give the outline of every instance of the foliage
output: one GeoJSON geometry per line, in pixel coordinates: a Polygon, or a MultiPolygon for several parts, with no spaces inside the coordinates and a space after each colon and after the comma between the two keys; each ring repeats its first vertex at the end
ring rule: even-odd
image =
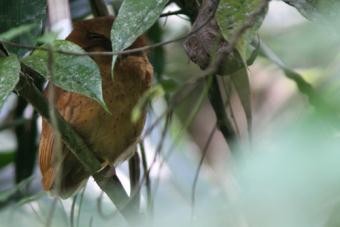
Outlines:
{"type": "Polygon", "coordinates": [[[14,55],[10,55],[12,56],[4,57],[0,57],[0,108],[1,108],[5,100],[15,87],[19,80],[20,72],[20,64],[17,57],[14,55]]]}
{"type": "Polygon", "coordinates": [[[78,46],[68,41],[62,41],[58,40],[53,42],[50,46],[48,45],[42,46],[46,48],[51,48],[51,56],[49,56],[48,51],[44,50],[36,50],[29,56],[23,59],[23,63],[35,70],[47,79],[52,81],[56,85],[68,91],[76,92],[94,99],[106,109],[106,106],[103,98],[100,72],[97,65],[90,57],[85,55],[81,56],[74,56],[61,53],[54,53],[54,51],[59,51],[72,52],[82,54],[86,53],[78,46]],[[53,58],[50,66],[53,72],[49,72],[49,57],[53,58]]]}
{"type": "MultiPolygon", "coordinates": [[[[141,54],[132,45],[143,33],[153,43],[143,48],[148,51],[156,74],[154,85],[140,97],[132,112],[131,121],[136,123],[145,108],[149,109],[150,122],[139,142],[143,160],[136,159],[135,167],[143,166],[143,176],[138,178],[134,186],[132,172],[129,180],[122,183],[117,177],[108,180],[100,173],[91,170],[96,182],[103,191],[97,200],[97,213],[86,210],[86,218],[80,221],[82,226],[105,217],[107,209],[113,212],[112,202],[130,224],[149,225],[143,222],[145,217],[138,217],[139,197],[145,186],[148,214],[155,212],[155,224],[173,226],[173,221],[165,222],[161,219],[170,212],[163,204],[171,204],[175,213],[171,220],[181,219],[176,225],[215,226],[238,226],[242,223],[250,223],[254,226],[308,226],[320,222],[321,218],[313,216],[313,212],[323,212],[327,202],[338,206],[339,172],[337,165],[338,156],[339,116],[338,99],[333,92],[338,90],[338,57],[330,56],[324,57],[327,48],[339,43],[337,31],[340,20],[340,8],[337,0],[281,0],[296,8],[303,16],[314,22],[328,25],[335,35],[329,43],[315,47],[324,52],[319,56],[308,59],[308,53],[303,60],[291,55],[293,50],[283,50],[279,48],[292,48],[297,45],[308,50],[317,45],[309,43],[312,38],[322,43],[325,37],[311,24],[293,27],[295,31],[303,26],[303,33],[314,37],[299,43],[294,35],[288,39],[271,34],[258,34],[267,13],[269,0],[192,0],[188,1],[150,0],[113,1],[114,8],[119,5],[119,10],[111,29],[112,68],[120,57],[124,58],[127,50],[133,55],[141,54]],[[272,117],[267,113],[276,110],[268,108],[263,112],[257,111],[262,107],[259,101],[253,103],[252,95],[265,99],[269,92],[258,93],[253,87],[256,83],[249,68],[255,60],[261,67],[275,67],[275,74],[283,73],[307,100],[299,121],[295,120],[287,121],[285,112],[272,117]],[[222,150],[232,164],[222,163],[222,176],[214,176],[218,184],[212,183],[210,179],[202,181],[202,187],[196,192],[197,177],[199,172],[195,172],[196,159],[187,157],[199,146],[201,160],[197,171],[210,151],[222,150]],[[173,31],[164,28],[167,21],[163,17],[169,17],[172,13],[184,17],[190,21],[191,31],[173,39],[168,39],[173,31]],[[182,189],[177,191],[167,184],[160,197],[157,192],[160,179],[166,182],[169,174],[161,171],[163,166],[180,178],[173,181],[182,189]],[[318,68],[318,73],[328,75],[316,81],[309,79],[305,69],[318,68]],[[265,119],[269,129],[253,129],[253,120],[265,119]],[[178,11],[168,12],[165,7],[175,2],[179,7],[178,11]],[[170,48],[165,45],[185,40],[185,49],[174,43],[170,48]],[[287,52],[288,65],[278,56],[287,52]],[[144,153],[144,143],[151,151],[152,157],[144,153]],[[197,215],[197,221],[190,219],[188,210],[197,215]],[[122,186],[131,183],[130,193],[122,186]],[[183,63],[188,58],[198,65],[183,63]],[[168,190],[176,196],[163,196],[168,190]],[[214,136],[217,128],[223,136],[214,136]],[[175,198],[182,198],[186,201],[178,202],[175,198]],[[156,181],[150,184],[150,176],[156,181]],[[211,188],[218,189],[214,195],[211,188]],[[172,153],[177,149],[184,152],[172,153]],[[132,218],[130,212],[136,217],[137,221],[132,218]],[[190,195],[192,206],[188,205],[190,195]],[[195,205],[195,192],[198,199],[195,205]]],[[[7,4],[0,2],[0,19],[3,23],[0,29],[0,110],[12,92],[25,98],[39,114],[50,121],[62,125],[59,130],[65,143],[85,167],[92,162],[97,166],[101,165],[88,148],[88,144],[58,115],[50,115],[47,103],[40,91],[42,82],[49,82],[65,90],[86,96],[96,101],[108,111],[103,97],[101,73],[91,55],[77,45],[68,41],[56,40],[57,33],[47,32],[48,22],[43,27],[48,1],[34,0],[29,1],[15,0],[7,4]]],[[[58,213],[56,224],[75,223],[74,217],[80,219],[82,203],[76,196],[66,213],[62,205],[38,192],[30,193],[28,179],[0,192],[0,208],[15,200],[18,210],[30,204],[40,204],[38,218],[46,225],[53,223],[53,212],[58,213]]],[[[88,6],[104,1],[71,1],[73,18],[84,18],[90,14],[88,6]]],[[[0,174],[19,157],[17,152],[0,152],[0,174]]],[[[14,107],[14,115],[6,108],[6,119],[11,119],[19,113],[23,116],[29,115],[30,120],[37,118],[30,108],[26,103],[21,111],[14,107]]],[[[277,112],[302,108],[295,95],[285,104],[280,103],[277,112]]],[[[86,199],[84,209],[94,205],[94,193],[87,188],[82,194],[86,199]]],[[[329,227],[336,226],[335,214],[321,220],[329,227]]],[[[23,123],[22,130],[28,132],[31,125],[23,123]]],[[[113,215],[115,224],[125,222],[113,215]]],[[[335,56],[340,48],[334,48],[335,56]]]]}

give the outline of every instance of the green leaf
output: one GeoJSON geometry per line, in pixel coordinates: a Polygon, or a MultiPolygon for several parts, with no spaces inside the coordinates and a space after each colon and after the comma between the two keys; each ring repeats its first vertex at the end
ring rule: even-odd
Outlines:
{"type": "Polygon", "coordinates": [[[2,106],[7,97],[12,91],[15,87],[19,80],[20,72],[21,66],[20,68],[20,63],[17,57],[13,55],[11,55],[7,57],[0,57],[0,110],[2,106]]]}
{"type": "MultiPolygon", "coordinates": [[[[0,33],[8,31],[8,30],[22,25],[33,24],[38,25],[29,32],[22,33],[14,40],[20,44],[35,45],[35,39],[36,35],[40,34],[42,30],[43,26],[43,21],[46,15],[46,0],[15,0],[11,1],[0,1],[0,22],[1,20],[0,33]]],[[[5,47],[11,52],[21,55],[21,56],[29,50],[8,46],[5,47]]]]}
{"type": "Polygon", "coordinates": [[[246,67],[243,67],[243,68],[239,70],[231,75],[231,79],[237,92],[239,97],[246,116],[248,128],[248,129],[250,133],[252,122],[252,118],[251,97],[251,90],[248,72],[246,67]]]}
{"type": "MultiPolygon", "coordinates": [[[[258,10],[259,7],[262,0],[220,0],[216,14],[217,23],[220,29],[225,40],[228,41],[233,34],[244,25],[246,21],[248,16],[252,13],[258,10]]],[[[250,57],[253,50],[251,47],[251,42],[256,36],[257,32],[263,21],[265,14],[264,14],[256,18],[254,25],[246,31],[240,39],[237,47],[243,59],[247,59],[250,57]]]]}
{"type": "MultiPolygon", "coordinates": [[[[89,56],[85,55],[81,56],[69,55],[56,52],[53,52],[53,78],[50,78],[48,70],[48,52],[44,50],[36,50],[29,56],[23,59],[24,64],[41,74],[42,76],[51,81],[56,85],[68,91],[78,93],[96,100],[100,104],[108,111],[108,109],[104,101],[102,92],[101,75],[97,65],[89,56]]],[[[71,42],[63,40],[57,40],[52,43],[51,47],[55,51],[57,50],[70,52],[85,53],[83,49],[77,45],[71,42]]],[[[45,44],[44,47],[48,47],[45,44]]]]}
{"type": "Polygon", "coordinates": [[[44,44],[50,44],[54,42],[56,39],[57,41],[58,33],[54,32],[48,32],[37,38],[37,42],[44,44]]]}
{"type": "Polygon", "coordinates": [[[14,161],[15,153],[16,152],[10,151],[11,152],[7,151],[5,152],[1,151],[0,154],[0,169],[6,166],[14,161]]]}
{"type": "Polygon", "coordinates": [[[164,95],[165,93],[161,85],[157,85],[148,89],[139,100],[133,110],[131,116],[131,120],[133,123],[137,122],[140,118],[143,111],[143,110],[149,101],[157,97],[160,97],[164,95]]]}
{"type": "Polygon", "coordinates": [[[26,25],[17,26],[19,27],[12,28],[5,32],[0,34],[0,40],[10,40],[15,38],[21,35],[28,33],[36,27],[38,26],[35,24],[24,24],[26,25]]]}
{"type": "MultiPolygon", "coordinates": [[[[111,32],[112,51],[115,52],[121,51],[129,47],[134,41],[154,24],[159,17],[168,0],[124,0],[120,8],[118,15],[113,24],[111,32]]],[[[114,67],[117,57],[118,56],[113,56],[112,61],[112,67],[114,67]]]]}
{"type": "Polygon", "coordinates": [[[170,93],[178,89],[179,88],[179,84],[176,80],[172,79],[163,79],[158,83],[160,83],[165,92],[170,93]]]}
{"type": "Polygon", "coordinates": [[[302,15],[309,19],[314,20],[319,20],[323,21],[325,19],[335,24],[339,25],[340,19],[340,2],[337,0],[283,0],[287,3],[291,5],[297,9],[302,15]]]}
{"type": "MultiPolygon", "coordinates": [[[[158,81],[161,81],[162,79],[165,67],[165,52],[164,45],[160,47],[156,48],[152,51],[151,51],[149,55],[149,59],[152,65],[154,70],[154,74],[158,81]]],[[[151,43],[158,43],[162,41],[163,31],[160,25],[160,22],[156,22],[148,31],[147,36],[151,43]]]]}

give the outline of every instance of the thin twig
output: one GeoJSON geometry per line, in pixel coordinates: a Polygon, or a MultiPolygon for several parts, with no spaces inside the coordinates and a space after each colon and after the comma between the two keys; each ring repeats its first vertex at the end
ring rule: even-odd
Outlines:
{"type": "Polygon", "coordinates": [[[145,183],[147,198],[147,209],[151,217],[153,216],[153,207],[152,200],[151,185],[150,176],[148,172],[147,171],[148,167],[145,148],[143,142],[140,142],[140,149],[142,161],[142,165],[145,178],[145,183]]]}
{"type": "Polygon", "coordinates": [[[196,171],[195,174],[192,186],[191,199],[191,203],[192,215],[194,214],[195,198],[197,183],[201,167],[202,167],[204,159],[205,159],[208,149],[212,141],[213,137],[215,134],[217,127],[217,123],[215,123],[210,133],[209,134],[208,138],[202,151],[202,155],[196,171]]]}
{"type": "Polygon", "coordinates": [[[80,193],[80,198],[78,208],[77,221],[77,225],[75,226],[79,227],[80,219],[82,205],[83,201],[86,188],[87,185],[86,184],[80,193]]]}
{"type": "Polygon", "coordinates": [[[166,17],[175,15],[184,14],[184,10],[181,9],[176,11],[171,11],[161,14],[160,17],[166,17]]]}
{"type": "MultiPolygon", "coordinates": [[[[170,40],[157,43],[137,48],[114,52],[97,51],[91,52],[78,52],[58,50],[53,50],[53,53],[54,52],[67,55],[80,56],[105,56],[124,55],[141,52],[145,51],[166,45],[183,40],[187,38],[201,30],[204,26],[206,26],[213,17],[215,15],[209,15],[211,16],[207,19],[205,23],[204,23],[196,29],[188,33],[177,38],[172,39],[170,40]]],[[[15,42],[3,40],[0,40],[0,44],[1,43],[11,46],[30,50],[36,50],[49,51],[49,47],[39,46],[35,46],[20,44],[15,42]]]]}
{"type": "MultiPolygon", "coordinates": [[[[193,121],[197,114],[204,100],[208,94],[209,88],[210,90],[212,80],[210,76],[205,82],[205,85],[203,90],[195,104],[195,105],[189,115],[188,118],[184,124],[181,128],[179,132],[175,137],[173,142],[168,150],[165,154],[164,157],[159,166],[159,172],[157,178],[155,182],[154,192],[153,193],[155,194],[158,188],[159,179],[160,177],[160,173],[165,163],[170,157],[171,155],[178,143],[178,141],[184,132],[190,125],[193,121]]],[[[153,166],[150,166],[150,170],[151,168],[153,166]]]]}
{"type": "Polygon", "coordinates": [[[74,221],[75,207],[77,201],[78,195],[77,193],[73,198],[72,201],[70,216],[70,226],[73,227],[74,227],[74,223],[75,225],[74,221]]]}
{"type": "Polygon", "coordinates": [[[97,199],[97,200],[96,204],[98,213],[101,218],[105,220],[108,220],[114,217],[113,215],[109,214],[105,214],[103,209],[102,208],[103,205],[102,204],[104,193],[103,191],[102,191],[97,199]]]}
{"type": "Polygon", "coordinates": [[[128,163],[129,167],[130,187],[130,200],[131,206],[132,206],[136,207],[133,209],[139,210],[140,206],[140,188],[138,187],[140,179],[140,159],[139,155],[137,151],[137,143],[135,147],[135,152],[133,156],[129,159],[128,163]]]}
{"type": "Polygon", "coordinates": [[[52,221],[56,207],[58,200],[58,199],[56,196],[53,200],[53,201],[48,214],[46,223],[45,227],[51,227],[52,221]]]}

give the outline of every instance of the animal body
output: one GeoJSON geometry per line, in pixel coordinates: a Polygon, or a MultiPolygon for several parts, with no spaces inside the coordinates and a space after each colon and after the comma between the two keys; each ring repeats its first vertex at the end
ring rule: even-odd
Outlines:
{"type": "MultiPolygon", "coordinates": [[[[111,74],[111,56],[91,56],[99,67],[102,79],[102,87],[104,99],[111,113],[106,112],[96,101],[79,94],[68,92],[51,84],[48,86],[53,86],[55,95],[54,103],[56,108],[64,118],[79,134],[101,162],[114,165],[130,156],[131,152],[126,152],[128,147],[138,139],[144,126],[146,112],[136,123],[131,123],[131,112],[141,96],[150,87],[153,71],[146,54],[142,52],[132,54],[120,56],[115,64],[113,81],[111,74]]],[[[48,191],[52,191],[65,199],[70,196],[85,183],[89,176],[82,165],[72,153],[62,142],[58,149],[55,133],[47,121],[43,120],[39,151],[39,157],[43,188],[48,191]]],[[[110,32],[114,17],[101,17],[74,23],[74,29],[66,39],[80,46],[86,51],[111,51],[110,32]]],[[[130,48],[140,47],[145,45],[144,37],[139,37],[130,48]]],[[[49,88],[47,88],[44,95],[48,95],[49,88]]]]}

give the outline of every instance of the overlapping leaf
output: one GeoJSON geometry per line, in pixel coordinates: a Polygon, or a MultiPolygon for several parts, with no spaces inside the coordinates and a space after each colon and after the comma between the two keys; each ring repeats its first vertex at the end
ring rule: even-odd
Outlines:
{"type": "Polygon", "coordinates": [[[13,55],[6,57],[0,57],[0,108],[1,108],[5,100],[15,87],[19,80],[20,72],[20,63],[17,57],[13,55]]]}
{"type": "MultiPolygon", "coordinates": [[[[221,0],[218,6],[216,14],[216,19],[223,36],[227,42],[233,34],[241,27],[245,24],[248,16],[252,13],[256,12],[259,8],[261,0],[221,0]]],[[[261,25],[264,18],[265,14],[255,17],[255,20],[253,26],[247,30],[239,40],[238,46],[237,46],[240,53],[244,60],[248,59],[253,51],[250,44],[254,38],[256,38],[257,31],[261,25]]]]}
{"type": "MultiPolygon", "coordinates": [[[[69,55],[57,52],[53,52],[53,78],[50,78],[50,74],[48,70],[48,52],[45,50],[37,50],[23,60],[24,64],[30,67],[39,73],[47,79],[50,80],[56,85],[68,91],[82,94],[95,100],[105,108],[106,108],[103,98],[101,80],[101,75],[97,65],[89,56],[85,55],[81,56],[69,55]]],[[[68,52],[85,53],[79,46],[68,41],[57,40],[52,43],[51,48],[54,50],[59,50],[68,52]]]]}
{"type": "MultiPolygon", "coordinates": [[[[111,34],[112,47],[112,51],[115,52],[123,50],[128,47],[141,35],[155,23],[162,11],[168,0],[146,0],[142,1],[138,0],[125,0],[122,5],[120,9],[117,17],[112,27],[111,34]]],[[[112,61],[112,67],[113,67],[118,56],[113,56],[112,61]]]]}

